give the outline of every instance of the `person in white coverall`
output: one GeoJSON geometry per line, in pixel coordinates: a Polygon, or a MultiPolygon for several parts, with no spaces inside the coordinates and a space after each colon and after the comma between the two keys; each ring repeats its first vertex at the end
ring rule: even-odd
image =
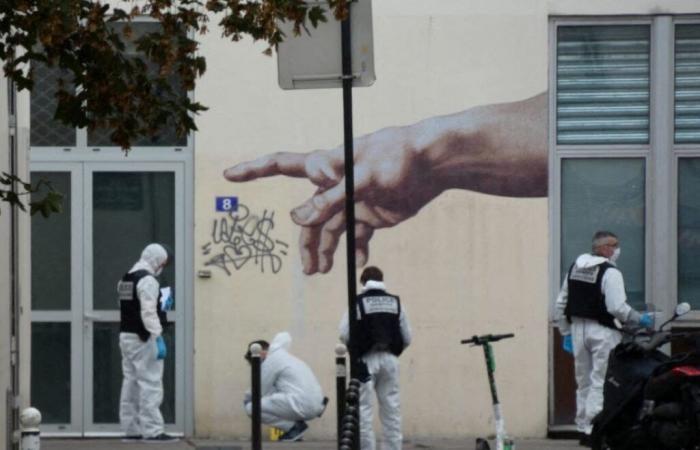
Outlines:
{"type": "MultiPolygon", "coordinates": [[[[308,427],[306,422],[322,415],[328,402],[317,379],[308,365],[297,357],[289,353],[292,339],[289,333],[281,332],[276,335],[270,344],[263,340],[253,342],[261,345],[263,349],[261,356],[261,421],[265,424],[281,429],[285,432],[279,439],[283,441],[299,441],[308,427]]],[[[246,391],[244,399],[244,409],[248,415],[252,416],[252,402],[251,391],[246,391]]],[[[249,349],[245,356],[249,362],[251,358],[249,349]]]]}
{"type": "Polygon", "coordinates": [[[378,401],[380,419],[383,429],[383,450],[401,450],[402,444],[399,379],[399,356],[411,341],[411,331],[407,316],[398,296],[387,293],[383,280],[383,273],[379,268],[371,266],[364,269],[360,278],[362,289],[356,300],[357,312],[357,320],[353,328],[353,342],[349,342],[349,331],[350,327],[348,311],[344,314],[339,327],[341,341],[348,345],[353,362],[360,358],[356,374],[362,383],[360,389],[360,438],[362,450],[374,450],[376,445],[373,427],[373,397],[375,393],[378,401]]]}
{"type": "Polygon", "coordinates": [[[117,288],[119,297],[121,318],[119,342],[122,358],[123,383],[122,384],[119,415],[121,427],[126,439],[141,439],[152,442],[163,442],[177,439],[164,433],[164,423],[160,408],[163,398],[163,361],[166,355],[166,347],[162,335],[166,317],[160,302],[160,286],[157,277],[168,263],[168,253],[161,244],[149,244],[143,251],[140,259],[120,280],[117,288]]]}
{"type": "Polygon", "coordinates": [[[653,317],[648,313],[640,314],[628,304],[622,274],[615,264],[620,254],[619,240],[616,235],[608,231],[597,231],[593,237],[592,244],[592,252],[580,255],[571,266],[564,281],[556,302],[558,327],[563,338],[564,350],[574,355],[576,386],[576,426],[581,435],[581,445],[590,445],[591,421],[603,408],[603,389],[609,354],[614,347],[621,341],[621,334],[615,325],[615,318],[621,323],[638,324],[645,327],[653,327],[653,317]]]}

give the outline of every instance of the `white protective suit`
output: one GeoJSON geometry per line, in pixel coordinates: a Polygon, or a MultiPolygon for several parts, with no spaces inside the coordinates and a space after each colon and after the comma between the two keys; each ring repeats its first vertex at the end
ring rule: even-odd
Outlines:
{"type": "MultiPolygon", "coordinates": [[[[163,360],[158,360],[155,339],[162,334],[162,327],[157,314],[159,291],[159,283],[154,276],[145,276],[139,281],[136,288],[141,308],[141,318],[145,327],[151,335],[148,341],[143,342],[136,333],[120,332],[119,343],[122,356],[123,379],[120,403],[120,422],[122,430],[126,436],[154,437],[163,433],[164,424],[160,409],[163,398],[163,360]]],[[[150,244],[143,251],[140,260],[129,270],[129,274],[139,270],[145,270],[156,276],[160,273],[160,268],[167,260],[167,252],[160,244],[150,244]]]]}
{"type": "MultiPolygon", "coordinates": [[[[556,302],[558,327],[562,336],[572,334],[573,352],[575,367],[575,376],[577,384],[576,401],[577,409],[575,421],[579,432],[590,434],[592,429],[591,421],[603,408],[603,389],[609,353],[621,340],[621,332],[600,324],[597,320],[578,317],[573,317],[570,324],[565,316],[565,310],[568,300],[568,283],[566,276],[556,302]]],[[[604,295],[607,311],[622,323],[630,322],[639,322],[640,314],[628,305],[622,273],[616,267],[611,267],[605,273],[601,281],[601,290],[604,295]]],[[[576,267],[587,268],[606,262],[613,264],[605,257],[589,254],[582,254],[575,260],[576,267]]]]}
{"type": "MultiPolygon", "coordinates": [[[[371,376],[370,380],[362,384],[360,390],[360,428],[361,450],[375,450],[376,442],[373,427],[373,395],[375,391],[379,407],[379,415],[383,430],[383,441],[382,450],[401,450],[402,444],[399,380],[399,358],[388,351],[379,351],[366,354],[363,359],[371,376]]],[[[410,327],[403,303],[399,317],[400,329],[405,349],[410,344],[412,336],[410,327]]],[[[339,327],[340,338],[343,343],[348,344],[349,336],[349,317],[346,310],[339,327]]],[[[373,289],[387,290],[384,283],[368,279],[361,292],[373,289]]]]}
{"type": "MultiPolygon", "coordinates": [[[[319,417],[324,411],[324,397],[321,386],[309,366],[304,362],[288,352],[292,340],[290,334],[286,332],[281,332],[274,337],[261,366],[261,421],[265,424],[287,431],[291,429],[296,421],[306,421],[319,417]]],[[[250,400],[250,390],[245,394],[244,405],[247,415],[252,416],[252,404],[250,400]]]]}

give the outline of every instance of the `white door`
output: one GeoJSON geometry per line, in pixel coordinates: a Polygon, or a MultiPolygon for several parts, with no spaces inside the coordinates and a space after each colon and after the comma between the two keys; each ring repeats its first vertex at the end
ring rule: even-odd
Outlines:
{"type": "Polygon", "coordinates": [[[184,201],[178,200],[184,198],[184,163],[166,162],[132,164],[108,162],[32,163],[32,180],[45,179],[65,195],[64,212],[46,219],[40,216],[32,217],[32,358],[31,381],[32,403],[42,411],[44,431],[84,436],[118,433],[119,395],[122,377],[118,343],[119,314],[115,288],[117,280],[137,261],[142,249],[150,242],[164,243],[174,252],[173,261],[160,277],[162,285],[172,286],[176,308],[167,315],[171,324],[165,332],[169,355],[165,363],[163,413],[167,430],[175,433],[184,431],[184,291],[184,201]]]}

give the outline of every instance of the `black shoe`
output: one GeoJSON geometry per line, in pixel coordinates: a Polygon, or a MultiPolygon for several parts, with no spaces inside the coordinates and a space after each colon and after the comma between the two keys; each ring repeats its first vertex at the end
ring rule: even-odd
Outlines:
{"type": "Polygon", "coordinates": [[[296,421],[292,428],[285,432],[279,439],[279,441],[284,441],[291,442],[298,441],[302,440],[303,433],[305,432],[308,427],[305,421],[296,421]]]}
{"type": "Polygon", "coordinates": [[[151,437],[147,437],[142,439],[142,442],[151,443],[162,443],[175,442],[179,440],[179,438],[174,436],[169,435],[165,433],[161,433],[161,434],[151,437]]]}
{"type": "Polygon", "coordinates": [[[322,409],[320,413],[319,413],[317,417],[321,417],[325,411],[328,403],[329,403],[329,398],[324,396],[322,403],[322,409]]]}
{"type": "Polygon", "coordinates": [[[579,445],[585,447],[591,448],[592,446],[591,434],[581,434],[581,436],[579,440],[579,445]]]}
{"type": "Polygon", "coordinates": [[[490,447],[488,441],[482,438],[477,438],[476,441],[476,450],[490,450],[490,447]]]}

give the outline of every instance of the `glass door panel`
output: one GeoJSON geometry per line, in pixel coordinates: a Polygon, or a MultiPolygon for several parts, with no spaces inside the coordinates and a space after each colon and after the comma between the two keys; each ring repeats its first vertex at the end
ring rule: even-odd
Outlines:
{"type": "Polygon", "coordinates": [[[597,230],[606,230],[615,233],[620,239],[622,250],[621,256],[617,264],[623,274],[629,304],[639,310],[645,310],[645,274],[644,270],[645,252],[645,159],[630,158],[582,159],[575,158],[562,160],[561,247],[561,274],[567,274],[570,265],[578,255],[591,250],[591,238],[597,230]]]}
{"type": "MultiPolygon", "coordinates": [[[[86,288],[85,311],[90,323],[89,330],[85,335],[86,355],[85,378],[87,382],[84,403],[86,414],[86,429],[91,432],[119,431],[119,405],[122,376],[119,343],[119,306],[116,295],[116,283],[138,260],[145,246],[154,242],[164,244],[174,256],[177,247],[176,180],[180,166],[164,164],[147,165],[134,172],[133,167],[119,164],[92,164],[87,166],[85,174],[88,187],[86,203],[91,206],[85,222],[90,248],[86,254],[86,288]]],[[[176,396],[178,381],[175,375],[178,358],[176,354],[176,329],[180,324],[174,311],[169,313],[170,324],[164,332],[168,349],[164,372],[164,399],[161,408],[166,424],[177,432],[176,396]]],[[[177,300],[177,258],[171,262],[159,277],[161,287],[171,286],[177,300]]]]}
{"type": "Polygon", "coordinates": [[[31,326],[31,391],[32,405],[39,409],[42,415],[42,425],[48,424],[65,426],[71,423],[71,375],[71,322],[33,322],[31,326]]]}
{"type": "MultiPolygon", "coordinates": [[[[127,270],[138,260],[142,250],[148,244],[154,242],[163,244],[175,251],[174,230],[175,209],[174,192],[174,172],[96,172],[92,174],[93,186],[92,216],[93,242],[93,309],[98,310],[117,310],[118,306],[115,293],[116,283],[127,270]]],[[[174,286],[174,264],[169,264],[159,278],[162,286],[174,286]]]]}
{"type": "Polygon", "coordinates": [[[63,194],[63,211],[45,218],[39,214],[32,216],[31,223],[31,260],[32,264],[31,277],[31,296],[32,310],[45,310],[66,311],[71,309],[71,172],[40,172],[36,171],[31,174],[31,184],[42,182],[42,187],[37,194],[41,198],[51,185],[53,189],[63,194]]]}
{"type": "MultiPolygon", "coordinates": [[[[113,424],[119,422],[119,403],[122,380],[121,370],[114,370],[114,368],[121,368],[121,355],[119,347],[119,322],[100,322],[94,324],[93,339],[93,399],[93,419],[96,424],[113,424]]],[[[174,358],[170,357],[165,360],[163,377],[164,397],[161,409],[165,423],[170,424],[175,423],[175,369],[174,358]]],[[[175,341],[174,328],[170,326],[164,330],[168,355],[175,355],[175,341]]]]}
{"type": "Polygon", "coordinates": [[[44,431],[58,431],[79,432],[81,428],[82,413],[80,400],[81,370],[80,336],[82,330],[80,316],[74,312],[74,301],[81,293],[81,271],[74,268],[79,258],[81,241],[76,237],[80,229],[78,212],[73,206],[80,204],[82,175],[78,164],[32,164],[31,182],[41,184],[37,196],[42,197],[49,187],[63,194],[63,210],[46,218],[38,214],[31,217],[31,368],[30,373],[31,403],[42,411],[44,431]]]}
{"type": "Polygon", "coordinates": [[[700,158],[680,158],[678,164],[678,294],[677,298],[678,302],[689,302],[695,310],[700,308],[700,266],[698,262],[700,258],[700,205],[697,200],[700,196],[700,158]]]}

